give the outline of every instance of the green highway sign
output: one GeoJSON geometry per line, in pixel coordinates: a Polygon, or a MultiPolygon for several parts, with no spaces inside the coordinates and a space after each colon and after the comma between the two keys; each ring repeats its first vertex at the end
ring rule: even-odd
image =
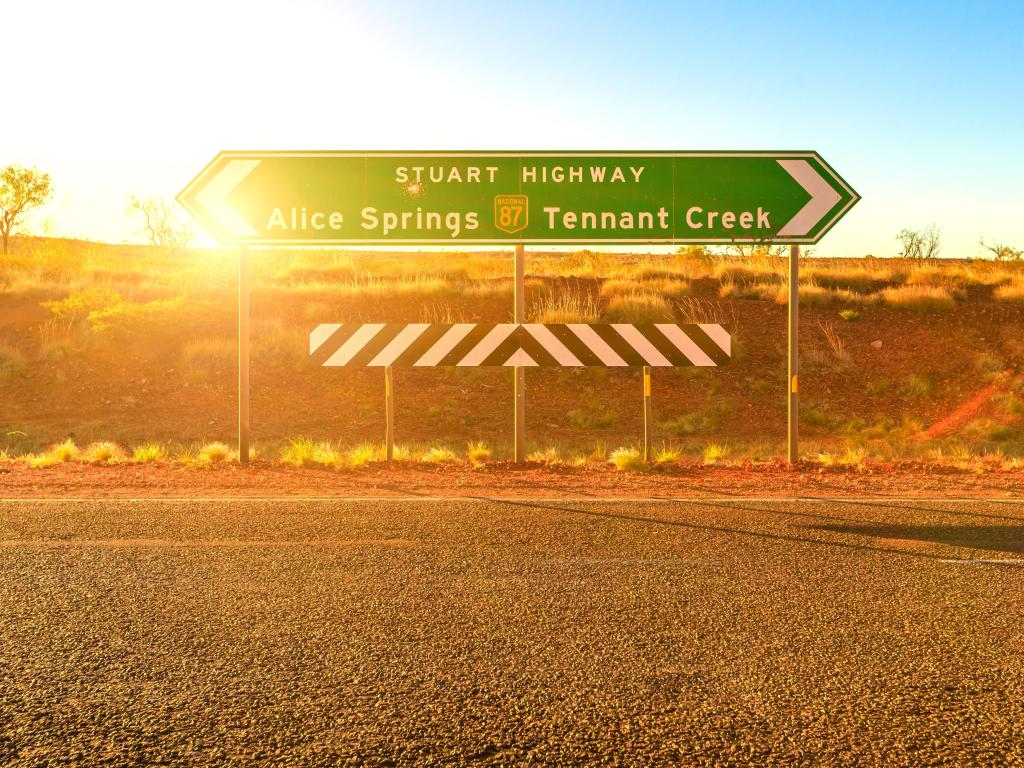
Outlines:
{"type": "Polygon", "coordinates": [[[860,199],[857,194],[816,152],[560,152],[556,151],[490,152],[238,152],[221,152],[180,194],[177,200],[224,244],[287,245],[588,244],[592,243],[695,244],[768,242],[799,244],[815,243],[860,199]]]}

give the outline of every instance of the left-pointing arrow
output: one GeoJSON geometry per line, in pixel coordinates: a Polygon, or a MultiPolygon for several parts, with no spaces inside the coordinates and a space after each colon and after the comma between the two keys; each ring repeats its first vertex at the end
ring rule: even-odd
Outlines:
{"type": "Polygon", "coordinates": [[[252,171],[260,164],[261,160],[230,159],[208,179],[194,196],[195,203],[206,219],[228,238],[235,239],[255,238],[260,234],[226,199],[252,171]]]}

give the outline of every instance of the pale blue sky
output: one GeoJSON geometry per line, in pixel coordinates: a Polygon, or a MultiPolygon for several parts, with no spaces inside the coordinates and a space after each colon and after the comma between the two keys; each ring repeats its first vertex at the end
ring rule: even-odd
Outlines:
{"type": "Polygon", "coordinates": [[[1019,48],[1024,27],[1024,2],[691,2],[635,4],[528,2],[225,2],[190,0],[163,5],[111,0],[90,3],[39,1],[17,5],[7,19],[6,57],[41,62],[13,83],[0,127],[0,163],[32,163],[52,172],[59,194],[32,224],[57,233],[120,241],[135,235],[123,209],[129,192],[174,195],[219,149],[542,149],[816,149],[862,194],[863,200],[817,247],[822,256],[893,255],[899,228],[936,222],[944,229],[944,256],[975,256],[979,235],[1024,247],[1024,57],[1019,48]]]}

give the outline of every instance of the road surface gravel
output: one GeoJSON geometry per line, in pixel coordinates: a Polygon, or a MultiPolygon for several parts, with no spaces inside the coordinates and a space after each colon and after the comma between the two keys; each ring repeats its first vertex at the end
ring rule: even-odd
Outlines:
{"type": "Polygon", "coordinates": [[[1024,765],[1024,505],[1014,502],[723,501],[272,500],[0,501],[0,766],[501,765],[1024,765]]]}

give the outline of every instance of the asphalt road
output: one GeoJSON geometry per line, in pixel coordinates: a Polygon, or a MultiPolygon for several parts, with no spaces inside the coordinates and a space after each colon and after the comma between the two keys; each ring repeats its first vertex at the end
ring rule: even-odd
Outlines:
{"type": "Polygon", "coordinates": [[[0,765],[568,765],[1024,765],[1024,505],[1008,502],[727,502],[265,501],[0,502],[0,765]]]}

